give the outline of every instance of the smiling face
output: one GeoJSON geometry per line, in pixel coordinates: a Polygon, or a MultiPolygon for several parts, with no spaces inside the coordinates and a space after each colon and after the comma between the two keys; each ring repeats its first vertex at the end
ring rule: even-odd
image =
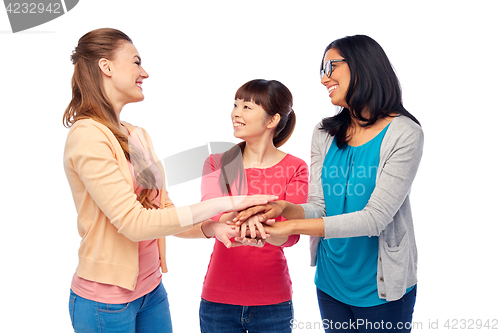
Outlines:
{"type": "MultiPolygon", "coordinates": [[[[349,87],[350,79],[350,72],[348,64],[344,61],[345,62],[336,62],[332,63],[332,73],[330,77],[323,75],[321,82],[328,90],[328,94],[331,99],[332,104],[347,108],[346,95],[349,87]]],[[[323,64],[326,64],[329,60],[340,59],[345,59],[339,53],[336,49],[329,49],[325,54],[323,61],[323,64]]]]}
{"type": "Polygon", "coordinates": [[[234,136],[237,138],[247,141],[253,138],[261,138],[265,133],[271,134],[272,128],[275,126],[270,126],[272,117],[260,106],[252,102],[241,100],[243,99],[237,99],[234,103],[233,111],[231,113],[231,118],[233,122],[234,136]]]}
{"type": "Polygon", "coordinates": [[[143,80],[149,77],[141,65],[141,59],[137,50],[132,43],[125,41],[121,44],[119,49],[115,52],[112,60],[108,60],[107,68],[103,70],[105,74],[109,79],[106,85],[106,92],[113,103],[119,107],[129,103],[141,101],[144,99],[142,88],[142,84],[143,80]]]}

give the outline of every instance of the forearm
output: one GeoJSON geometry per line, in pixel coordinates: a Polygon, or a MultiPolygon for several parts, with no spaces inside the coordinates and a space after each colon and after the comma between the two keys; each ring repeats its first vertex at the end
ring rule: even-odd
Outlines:
{"type": "Polygon", "coordinates": [[[278,236],[270,236],[264,240],[271,245],[277,246],[281,246],[287,242],[289,237],[287,236],[282,237],[278,236]]]}
{"type": "Polygon", "coordinates": [[[175,235],[176,237],[183,238],[195,239],[204,238],[210,238],[205,235],[202,229],[203,224],[211,220],[207,220],[195,225],[190,229],[186,231],[176,234],[175,235]]]}
{"type": "Polygon", "coordinates": [[[304,219],[305,217],[304,209],[300,205],[291,203],[292,202],[284,201],[280,201],[280,205],[281,203],[283,208],[282,215],[282,216],[288,220],[297,219],[304,219]]]}
{"type": "Polygon", "coordinates": [[[290,229],[289,234],[300,234],[320,237],[324,237],[325,233],[324,226],[324,222],[322,218],[316,218],[314,219],[301,219],[289,220],[284,223],[290,224],[290,229]]]}
{"type": "Polygon", "coordinates": [[[223,212],[230,210],[234,205],[232,202],[231,197],[221,197],[207,200],[190,206],[191,211],[193,219],[193,224],[199,223],[211,217],[223,212]]]}
{"type": "MultiPolygon", "coordinates": [[[[210,238],[214,237],[214,233],[211,227],[211,223],[218,223],[218,221],[214,221],[209,218],[201,223],[194,225],[193,228],[175,235],[176,236],[182,238],[210,238]]],[[[229,212],[231,213],[226,213],[220,216],[219,221],[223,222],[228,221],[232,219],[236,216],[237,212],[229,212]]]]}

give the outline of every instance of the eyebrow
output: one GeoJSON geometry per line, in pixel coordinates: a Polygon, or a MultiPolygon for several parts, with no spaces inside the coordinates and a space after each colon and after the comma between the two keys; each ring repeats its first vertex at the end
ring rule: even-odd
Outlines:
{"type": "Polygon", "coordinates": [[[137,55],[133,56],[136,57],[137,57],[140,63],[141,61],[142,63],[141,57],[137,55]]]}

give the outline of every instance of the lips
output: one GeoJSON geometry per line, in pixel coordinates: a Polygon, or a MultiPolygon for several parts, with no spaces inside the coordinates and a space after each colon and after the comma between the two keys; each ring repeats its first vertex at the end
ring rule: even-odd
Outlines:
{"type": "Polygon", "coordinates": [[[240,127],[245,126],[245,124],[240,122],[233,121],[233,127],[240,127]]]}
{"type": "Polygon", "coordinates": [[[329,94],[330,97],[333,93],[338,87],[338,85],[330,85],[327,87],[329,94]]]}
{"type": "Polygon", "coordinates": [[[136,83],[136,87],[137,85],[140,89],[141,88],[142,91],[142,81],[137,81],[136,83]]]}

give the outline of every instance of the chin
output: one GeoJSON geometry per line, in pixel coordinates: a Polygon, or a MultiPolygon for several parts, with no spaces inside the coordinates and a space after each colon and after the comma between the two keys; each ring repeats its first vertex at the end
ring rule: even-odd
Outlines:
{"type": "Polygon", "coordinates": [[[142,96],[137,96],[137,97],[133,99],[134,100],[130,102],[134,103],[139,102],[144,100],[145,96],[144,98],[144,95],[140,95],[142,96]]]}

